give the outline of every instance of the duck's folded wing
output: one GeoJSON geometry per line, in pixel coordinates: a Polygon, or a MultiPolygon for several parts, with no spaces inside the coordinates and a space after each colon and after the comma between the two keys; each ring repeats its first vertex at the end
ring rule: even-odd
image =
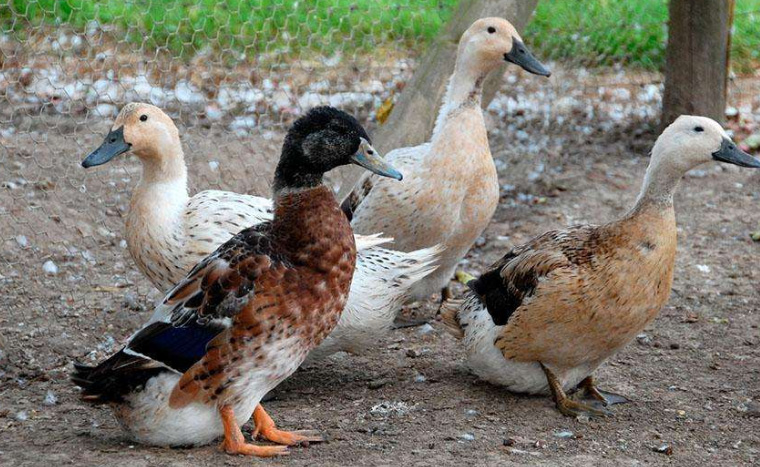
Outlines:
{"type": "Polygon", "coordinates": [[[560,231],[551,231],[535,238],[526,244],[516,247],[491,266],[485,274],[468,284],[483,300],[495,324],[500,325],[506,324],[512,314],[528,299],[534,296],[540,283],[545,280],[554,272],[581,267],[590,260],[587,253],[594,250],[589,243],[595,242],[594,234],[597,229],[593,226],[579,226],[560,231]]]}
{"type": "MultiPolygon", "coordinates": [[[[353,188],[343,200],[341,203],[341,208],[349,220],[352,220],[354,214],[362,203],[378,185],[387,182],[385,178],[366,172],[356,183],[353,188]]],[[[417,165],[417,161],[429,150],[431,144],[427,143],[419,146],[404,148],[400,148],[392,151],[387,154],[384,159],[390,164],[400,171],[404,177],[410,176],[408,168],[412,169],[417,165]]]]}
{"type": "Polygon", "coordinates": [[[276,267],[286,267],[274,251],[267,235],[269,222],[242,231],[193,268],[186,278],[170,291],[156,310],[150,322],[131,337],[125,351],[129,354],[154,360],[175,371],[183,372],[204,356],[208,345],[217,335],[231,326],[233,319],[256,294],[254,283],[276,267]]]}

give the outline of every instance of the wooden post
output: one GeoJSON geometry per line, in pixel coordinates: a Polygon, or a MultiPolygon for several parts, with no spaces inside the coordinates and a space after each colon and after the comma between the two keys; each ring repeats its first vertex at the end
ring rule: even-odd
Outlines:
{"type": "Polygon", "coordinates": [[[665,85],[663,100],[662,127],[667,126],[681,114],[704,115],[722,123],[724,118],[730,53],[729,49],[734,0],[670,0],[669,11],[669,30],[666,54],[665,85]]]}
{"type": "MultiPolygon", "coordinates": [[[[448,80],[454,69],[457,46],[462,33],[476,20],[483,17],[496,16],[506,18],[520,31],[524,28],[535,8],[538,0],[462,0],[453,16],[436,41],[431,44],[420,61],[419,65],[412,78],[399,97],[387,121],[375,133],[373,141],[382,153],[398,148],[421,144],[430,138],[438,111],[448,80]]],[[[493,97],[501,81],[504,69],[492,73],[489,80],[484,84],[483,107],[487,106],[493,97]]],[[[531,47],[530,39],[526,38],[526,46],[531,47]]]]}

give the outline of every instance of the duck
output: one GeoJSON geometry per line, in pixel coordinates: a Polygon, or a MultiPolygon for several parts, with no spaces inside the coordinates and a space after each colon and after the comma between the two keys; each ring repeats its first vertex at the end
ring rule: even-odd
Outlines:
{"type": "Polygon", "coordinates": [[[440,244],[445,248],[438,261],[438,269],[412,286],[410,301],[426,299],[435,292],[440,292],[443,300],[450,297],[449,282],[457,265],[488,225],[499,201],[499,187],[496,168],[491,155],[481,104],[483,82],[488,75],[506,61],[516,64],[530,73],[549,77],[551,72],[531,54],[512,24],[501,18],[490,17],[477,20],[463,33],[458,46],[455,69],[450,78],[430,141],[418,146],[394,149],[385,158],[406,175],[402,183],[390,184],[375,176],[362,176],[343,200],[342,207],[350,219],[355,232],[361,234],[380,232],[394,238],[394,248],[403,251],[411,251],[433,244],[440,244]]]}
{"type": "MultiPolygon", "coordinates": [[[[190,197],[188,193],[188,173],[178,129],[171,118],[159,108],[150,104],[133,102],[123,107],[101,145],[83,160],[82,167],[89,168],[103,165],[125,153],[134,153],[142,163],[142,175],[132,194],[125,223],[126,241],[131,256],[140,270],[158,290],[167,291],[182,279],[195,265],[244,228],[270,221],[273,215],[273,201],[268,198],[218,190],[204,190],[190,197]]],[[[413,284],[432,272],[437,266],[437,260],[442,248],[436,245],[408,252],[395,251],[382,247],[393,239],[372,235],[356,235],[357,265],[347,305],[335,331],[308,359],[311,364],[339,351],[357,354],[368,352],[392,329],[396,316],[405,302],[413,284]]]]}
{"type": "Polygon", "coordinates": [[[118,421],[135,441],[158,446],[205,445],[223,436],[222,447],[226,453],[267,457],[287,454],[290,445],[323,439],[312,431],[294,432],[280,431],[260,403],[261,397],[289,376],[336,325],[347,300],[356,258],[356,247],[351,227],[331,189],[322,182],[324,173],[341,165],[355,164],[384,176],[401,179],[402,175],[379,157],[363,127],[351,116],[330,106],[312,109],[292,125],[285,139],[273,181],[274,203],[272,219],[240,231],[197,264],[164,298],[147,324],[130,337],[125,347],[95,367],[77,363],[71,380],[80,387],[83,401],[110,405],[118,421]],[[246,442],[240,427],[253,415],[256,434],[278,445],[266,446],[246,442]]]}
{"type": "Polygon", "coordinates": [[[551,395],[558,411],[567,416],[611,415],[608,406],[629,401],[626,397],[599,389],[592,376],[596,369],[630,342],[655,319],[669,298],[673,281],[677,241],[673,196],[686,172],[704,163],[718,161],[743,167],[760,168],[760,161],[738,148],[721,126],[711,118],[684,115],[678,118],[664,130],[655,142],[639,196],[633,207],[618,219],[602,225],[580,225],[544,233],[508,252],[476,279],[460,271],[459,279],[469,287],[462,298],[449,300],[444,306],[442,320],[447,329],[462,341],[468,367],[481,379],[519,393],[551,395]],[[588,403],[568,398],[567,392],[578,389],[588,403]]]}

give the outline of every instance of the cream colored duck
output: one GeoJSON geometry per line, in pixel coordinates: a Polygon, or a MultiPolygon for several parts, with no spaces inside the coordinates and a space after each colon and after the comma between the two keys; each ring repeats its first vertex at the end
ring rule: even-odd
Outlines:
{"type": "Polygon", "coordinates": [[[462,36],[458,48],[455,70],[451,77],[436,123],[431,141],[420,146],[397,149],[387,154],[385,158],[405,175],[402,183],[390,184],[377,177],[362,177],[341,205],[352,220],[352,226],[357,233],[381,232],[394,238],[394,248],[404,251],[411,251],[435,243],[445,247],[436,271],[414,285],[411,295],[413,299],[427,298],[432,292],[443,291],[444,296],[449,295],[447,286],[455,268],[488,224],[500,199],[496,169],[490,151],[481,104],[482,84],[487,75],[505,61],[515,63],[531,73],[549,76],[549,71],[529,53],[513,25],[501,18],[484,18],[473,23],[462,36]]]}
{"type": "Polygon", "coordinates": [[[718,123],[705,117],[681,116],[665,130],[655,143],[640,195],[634,207],[618,220],[599,226],[583,225],[543,234],[509,252],[478,279],[467,282],[471,289],[462,300],[453,300],[444,304],[443,321],[454,334],[462,338],[469,366],[479,377],[515,392],[536,394],[551,393],[559,410],[566,415],[607,413],[606,409],[592,406],[566,398],[565,391],[579,387],[606,405],[627,400],[623,397],[596,389],[591,375],[603,362],[626,345],[654,319],[668,299],[672,285],[677,235],[672,197],[683,175],[689,170],[703,163],[715,160],[746,167],[760,168],[760,161],[738,149],[718,123]]]}
{"type": "MultiPolygon", "coordinates": [[[[129,250],[138,267],[159,290],[166,291],[182,280],[191,268],[242,229],[270,220],[273,214],[271,199],[210,189],[189,197],[187,171],[178,130],[171,119],[157,107],[142,103],[130,103],[121,110],[103,144],[81,163],[86,168],[104,164],[120,154],[131,151],[139,158],[143,166],[142,176],[132,195],[126,221],[126,238],[129,250]]],[[[378,339],[391,329],[396,315],[414,283],[432,272],[439,251],[438,246],[405,253],[379,247],[391,239],[356,235],[358,258],[347,306],[336,329],[315,352],[320,357],[341,350],[358,353],[376,344],[378,339]]]]}

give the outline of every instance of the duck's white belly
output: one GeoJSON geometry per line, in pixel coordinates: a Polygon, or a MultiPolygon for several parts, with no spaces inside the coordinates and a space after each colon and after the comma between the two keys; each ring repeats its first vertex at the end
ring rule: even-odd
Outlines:
{"type": "MultiPolygon", "coordinates": [[[[549,394],[549,388],[545,374],[538,362],[519,362],[505,359],[501,351],[493,345],[503,326],[495,325],[487,309],[471,291],[468,295],[459,313],[459,318],[465,333],[463,340],[466,351],[468,367],[480,378],[493,384],[504,386],[512,392],[534,394],[549,394]]],[[[565,392],[575,387],[596,369],[598,365],[586,364],[578,367],[562,369],[550,368],[559,379],[565,392]]]]}
{"type": "MultiPolygon", "coordinates": [[[[146,384],[144,390],[130,394],[126,399],[126,404],[114,405],[114,414],[123,428],[135,441],[145,444],[164,446],[205,445],[210,443],[224,435],[223,425],[216,405],[195,402],[179,409],[174,409],[168,406],[169,396],[181,375],[169,372],[165,372],[149,380],[146,384]]],[[[250,417],[259,401],[254,398],[242,401],[233,407],[238,424],[242,426],[250,417]]]]}

